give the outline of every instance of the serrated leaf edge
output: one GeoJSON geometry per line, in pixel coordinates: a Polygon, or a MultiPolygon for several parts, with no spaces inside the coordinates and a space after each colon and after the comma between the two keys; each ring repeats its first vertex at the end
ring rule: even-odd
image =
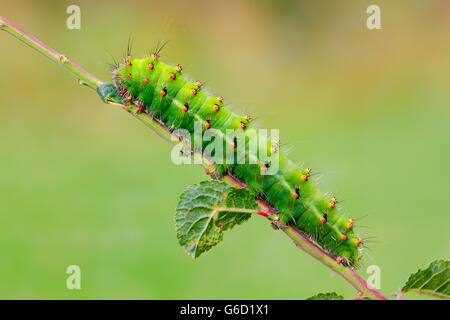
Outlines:
{"type": "MultiPolygon", "coordinates": [[[[431,290],[425,289],[420,289],[423,287],[428,283],[436,276],[448,270],[448,267],[440,272],[436,273],[433,274],[425,283],[421,285],[421,287],[416,289],[414,288],[407,289],[403,289],[404,287],[408,282],[410,278],[419,273],[426,270],[434,263],[438,261],[447,262],[449,262],[440,258],[439,260],[435,260],[429,263],[424,269],[420,269],[410,275],[405,283],[401,289],[401,293],[414,292],[430,296],[438,297],[444,299],[450,299],[450,295],[445,294],[441,293],[431,290]]],[[[450,279],[447,279],[446,281],[437,288],[434,290],[437,290],[446,284],[447,284],[450,279]]],[[[414,283],[409,286],[413,286],[416,282],[420,280],[421,279],[417,279],[414,283]]]]}

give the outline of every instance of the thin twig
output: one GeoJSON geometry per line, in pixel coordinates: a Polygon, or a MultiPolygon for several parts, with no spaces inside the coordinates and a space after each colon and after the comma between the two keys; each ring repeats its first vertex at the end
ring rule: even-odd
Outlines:
{"type": "Polygon", "coordinates": [[[0,16],[0,29],[1,29],[9,33],[18,39],[56,63],[62,66],[76,77],[78,82],[81,84],[86,85],[94,89],[101,85],[103,82],[79,66],[64,55],[59,53],[28,33],[11,23],[5,18],[0,16]]]}

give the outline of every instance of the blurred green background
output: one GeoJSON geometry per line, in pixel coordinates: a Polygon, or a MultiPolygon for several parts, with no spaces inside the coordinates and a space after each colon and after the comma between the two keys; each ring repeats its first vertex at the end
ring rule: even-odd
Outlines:
{"type": "MultiPolygon", "coordinates": [[[[450,6],[448,1],[252,1],[15,1],[0,3],[0,14],[66,55],[105,81],[110,79],[108,62],[123,55],[130,34],[135,38],[134,56],[140,56],[152,51],[159,39],[171,41],[161,54],[166,63],[181,63],[189,76],[206,82],[212,92],[225,96],[237,111],[248,112],[265,128],[280,128],[280,138],[292,148],[290,155],[321,174],[321,189],[335,192],[348,213],[357,220],[357,231],[369,241],[359,272],[365,279],[367,265],[381,266],[381,291],[388,295],[396,291],[409,275],[435,258],[449,258],[450,187],[450,6]],[[366,29],[366,6],[376,3],[381,7],[382,31],[366,29]],[[66,29],[66,7],[72,3],[81,6],[81,30],[66,29]]],[[[71,75],[5,33],[0,33],[0,86],[3,95],[0,104],[0,298],[47,299],[115,298],[136,299],[303,299],[318,292],[337,291],[351,298],[356,292],[340,278],[295,247],[282,233],[272,230],[260,216],[224,235],[224,242],[195,261],[188,257],[177,243],[173,218],[178,196],[186,186],[207,179],[200,167],[173,165],[170,160],[171,147],[122,110],[101,103],[94,91],[78,86],[71,75]],[[67,290],[65,268],[73,263],[82,267],[82,290],[67,290]]]]}

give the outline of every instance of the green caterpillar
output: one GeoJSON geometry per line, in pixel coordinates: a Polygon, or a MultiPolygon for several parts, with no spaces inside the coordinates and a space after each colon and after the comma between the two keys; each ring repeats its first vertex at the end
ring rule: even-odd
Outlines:
{"type": "MultiPolygon", "coordinates": [[[[310,177],[312,170],[299,167],[285,156],[280,147],[279,140],[267,140],[266,149],[268,156],[267,160],[254,163],[241,163],[237,161],[239,156],[234,152],[234,163],[223,162],[216,164],[215,178],[228,174],[245,183],[256,198],[262,199],[278,211],[281,223],[294,225],[304,234],[316,242],[340,263],[354,267],[359,259],[362,240],[353,233],[353,220],[343,216],[338,207],[336,198],[327,196],[320,192],[310,177]],[[277,168],[274,174],[264,174],[272,166],[269,158],[276,154],[278,158],[277,168]]],[[[185,129],[193,136],[195,123],[200,123],[203,133],[212,129],[221,132],[225,144],[237,150],[237,137],[228,137],[225,130],[230,129],[245,133],[244,147],[245,157],[259,159],[261,150],[252,151],[249,145],[249,137],[256,136],[258,132],[252,125],[249,117],[236,115],[223,102],[223,98],[206,94],[200,81],[191,82],[184,76],[180,65],[172,66],[159,61],[159,50],[150,56],[140,59],[134,59],[128,54],[121,63],[114,66],[113,75],[113,83],[123,100],[137,106],[137,113],[144,112],[154,117],[171,130],[185,129]]],[[[208,142],[203,142],[202,147],[204,151],[208,146],[208,142]]]]}

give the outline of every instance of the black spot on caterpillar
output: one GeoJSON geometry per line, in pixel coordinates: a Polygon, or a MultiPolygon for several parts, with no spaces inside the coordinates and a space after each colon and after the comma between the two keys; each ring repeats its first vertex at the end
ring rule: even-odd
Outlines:
{"type": "MultiPolygon", "coordinates": [[[[281,223],[295,225],[300,231],[318,244],[339,262],[353,267],[359,259],[361,240],[353,232],[353,220],[344,216],[338,207],[336,198],[324,195],[310,178],[312,169],[301,168],[287,158],[281,149],[279,140],[267,140],[268,155],[278,153],[278,166],[275,173],[270,175],[264,174],[271,166],[270,158],[254,163],[223,162],[217,165],[215,176],[230,174],[247,185],[250,191],[276,209],[280,215],[281,223]]],[[[187,130],[193,137],[195,124],[200,122],[203,132],[214,128],[225,136],[227,129],[245,132],[247,136],[257,135],[257,131],[252,125],[249,116],[241,116],[234,113],[224,104],[222,97],[209,95],[204,92],[202,83],[198,81],[192,82],[187,80],[180,65],[173,66],[163,63],[159,58],[159,49],[149,56],[141,59],[134,59],[129,51],[121,63],[115,66],[113,72],[113,83],[122,99],[137,106],[137,113],[145,112],[151,115],[169,128],[187,130]]],[[[244,140],[246,157],[258,158],[244,140]]],[[[236,136],[224,141],[236,149],[238,141],[236,136]]],[[[208,142],[202,144],[203,150],[208,148],[208,142]]]]}

